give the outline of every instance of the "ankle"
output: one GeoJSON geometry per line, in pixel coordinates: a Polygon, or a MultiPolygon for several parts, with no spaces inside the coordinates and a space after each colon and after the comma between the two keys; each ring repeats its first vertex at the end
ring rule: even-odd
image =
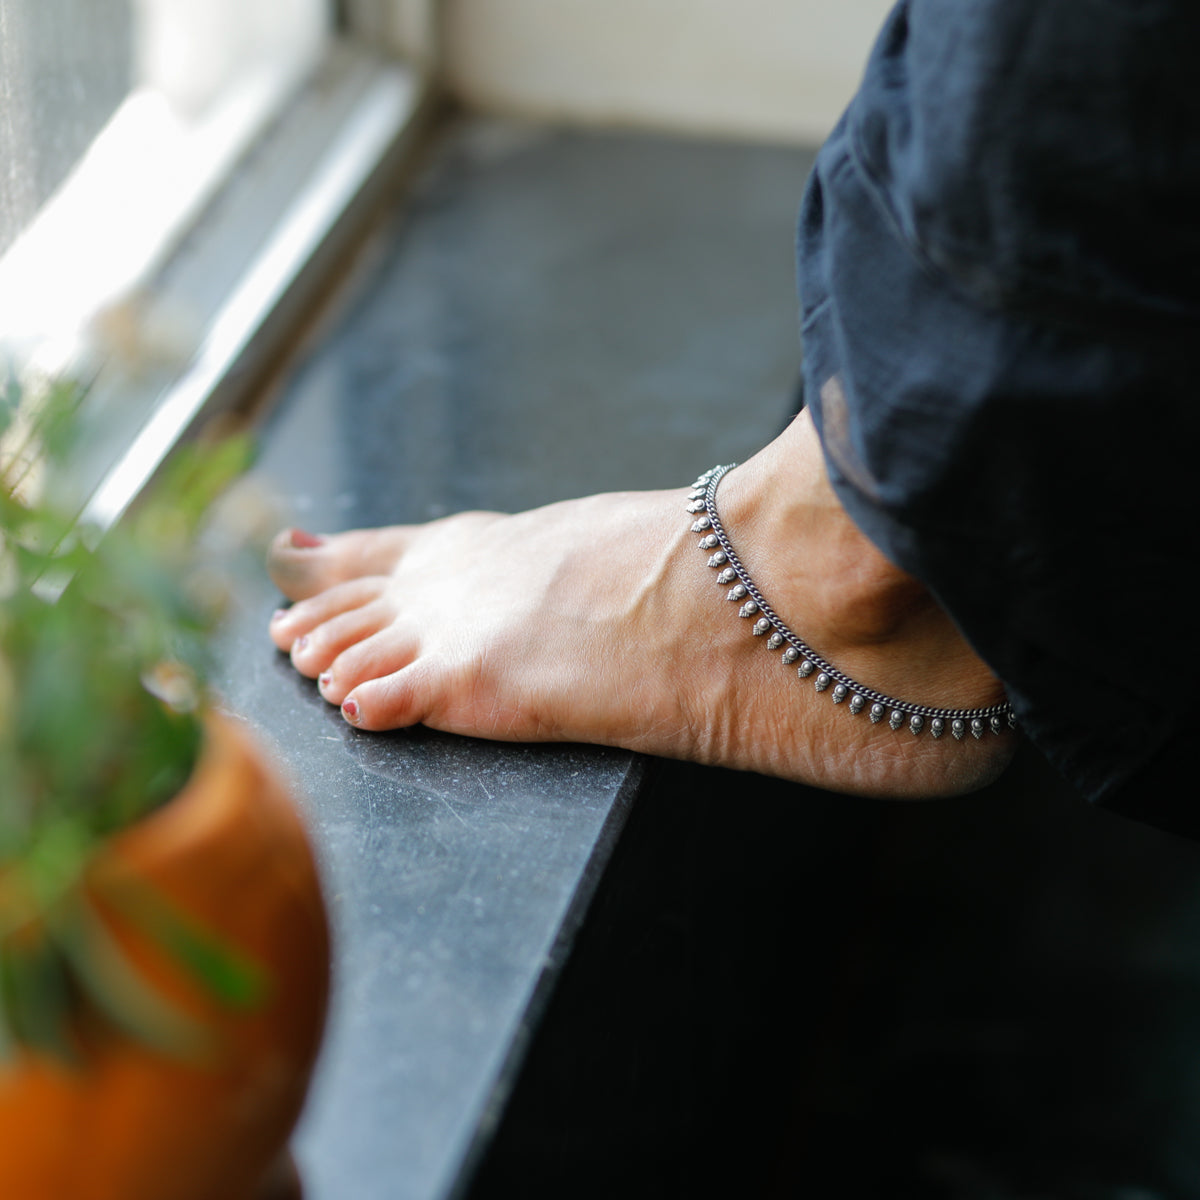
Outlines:
{"type": "Polygon", "coordinates": [[[938,624],[941,611],[922,583],[888,560],[848,517],[827,478],[823,456],[811,420],[803,412],[779,438],[728,476],[721,486],[721,508],[735,543],[740,546],[765,592],[834,642],[844,646],[874,646],[898,640],[923,627],[938,624]]]}
{"type": "Polygon", "coordinates": [[[998,701],[1003,689],[923,584],[887,559],[850,520],[828,480],[823,455],[810,419],[802,413],[783,435],[721,482],[719,504],[730,536],[759,587],[783,619],[819,653],[881,691],[931,704],[969,708],[998,701]]]}
{"type": "Polygon", "coordinates": [[[856,542],[855,548],[847,554],[830,562],[825,578],[814,588],[809,606],[813,619],[835,642],[852,647],[884,647],[937,633],[950,624],[923,584],[885,559],[857,529],[853,528],[853,537],[844,537],[845,543],[856,542]]]}

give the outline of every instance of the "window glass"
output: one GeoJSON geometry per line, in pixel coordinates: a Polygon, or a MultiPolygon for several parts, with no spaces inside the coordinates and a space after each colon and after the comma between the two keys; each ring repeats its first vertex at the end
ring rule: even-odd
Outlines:
{"type": "Polygon", "coordinates": [[[130,0],[0,0],[0,255],[62,181],[131,89],[133,68],[133,26],[130,0]]]}
{"type": "Polygon", "coordinates": [[[32,346],[49,370],[70,361],[96,316],[137,291],[179,243],[256,137],[320,59],[331,23],[331,0],[0,0],[0,346],[24,358],[32,346]]]}

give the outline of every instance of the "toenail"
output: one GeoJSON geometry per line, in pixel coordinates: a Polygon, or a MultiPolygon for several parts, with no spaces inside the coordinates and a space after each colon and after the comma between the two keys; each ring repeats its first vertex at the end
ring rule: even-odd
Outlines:
{"type": "Polygon", "coordinates": [[[291,533],[291,543],[293,547],[301,549],[318,547],[323,545],[323,539],[316,535],[311,534],[301,529],[293,529],[291,533]]]}
{"type": "Polygon", "coordinates": [[[292,651],[293,653],[302,651],[309,645],[309,639],[308,635],[303,635],[293,642],[292,651]]]}
{"type": "Polygon", "coordinates": [[[318,678],[318,686],[323,689],[329,687],[332,682],[332,673],[329,671],[325,671],[320,674],[318,678]]]}
{"type": "Polygon", "coordinates": [[[272,623],[277,623],[286,617],[288,613],[288,609],[280,608],[274,611],[270,619],[272,623]]]}
{"type": "Polygon", "coordinates": [[[342,702],[341,708],[343,715],[347,721],[355,724],[358,722],[360,715],[357,703],[354,699],[348,698],[342,702]]]}

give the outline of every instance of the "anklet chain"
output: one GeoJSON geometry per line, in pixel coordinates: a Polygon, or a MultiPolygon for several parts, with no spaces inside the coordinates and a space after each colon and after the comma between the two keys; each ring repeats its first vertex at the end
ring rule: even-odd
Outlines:
{"type": "Polygon", "coordinates": [[[1012,706],[1006,702],[984,708],[968,709],[937,708],[899,700],[863,685],[833,666],[783,623],[755,585],[739,559],[718,516],[715,500],[719,480],[737,464],[713,467],[698,478],[690,494],[687,512],[697,516],[691,531],[703,534],[698,548],[712,553],[706,565],[719,571],[717,582],[722,585],[733,584],[726,599],[741,602],[739,617],[756,619],[751,630],[754,636],[768,636],[766,644],[771,651],[783,648],[782,663],[796,666],[801,680],[814,676],[814,686],[819,693],[829,690],[834,705],[848,700],[848,711],[854,716],[866,709],[872,725],[886,718],[893,731],[905,724],[914,737],[928,727],[935,739],[948,732],[960,740],[969,732],[977,739],[989,732],[998,734],[1017,727],[1012,706]]]}

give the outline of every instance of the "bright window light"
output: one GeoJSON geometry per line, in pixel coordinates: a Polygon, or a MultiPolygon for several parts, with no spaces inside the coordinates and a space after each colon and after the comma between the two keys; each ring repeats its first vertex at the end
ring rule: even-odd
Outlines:
{"type": "MultiPolygon", "coordinates": [[[[94,317],[141,286],[170,252],[258,133],[315,64],[324,45],[329,23],[327,0],[134,0],[130,9],[133,71],[136,81],[65,179],[0,256],[0,342],[50,372],[61,369],[79,353],[94,317]]],[[[0,139],[11,158],[5,165],[11,196],[25,161],[34,163],[36,147],[21,142],[40,135],[32,122],[17,119],[36,102],[32,79],[20,59],[21,34],[28,45],[46,0],[0,0],[0,32],[7,48],[0,52],[0,95],[10,119],[0,116],[0,139]]],[[[60,20],[67,20],[62,1],[54,0],[60,20]]]]}

